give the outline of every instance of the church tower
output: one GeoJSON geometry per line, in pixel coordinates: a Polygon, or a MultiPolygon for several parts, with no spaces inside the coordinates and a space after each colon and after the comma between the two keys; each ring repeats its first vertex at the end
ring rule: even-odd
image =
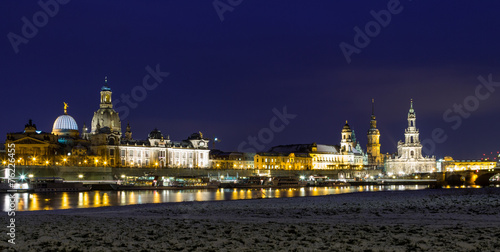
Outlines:
{"type": "Polygon", "coordinates": [[[107,77],[105,77],[105,84],[101,89],[101,93],[100,91],[101,96],[100,103],[100,108],[110,108],[114,107],[112,105],[111,98],[112,92],[110,88],[108,87],[107,82],[107,77]]]}
{"type": "Polygon", "coordinates": [[[118,114],[113,108],[112,99],[111,97],[112,93],[111,89],[107,84],[107,78],[106,76],[104,85],[101,89],[100,94],[100,108],[95,112],[92,120],[91,129],[91,133],[94,134],[103,133],[110,134],[112,133],[121,136],[121,122],[118,114]]]}
{"type": "Polygon", "coordinates": [[[354,147],[352,136],[352,131],[346,120],[346,123],[343,128],[341,134],[341,152],[346,153],[352,152],[354,147]]]}
{"type": "Polygon", "coordinates": [[[370,123],[370,127],[367,134],[367,147],[368,161],[370,165],[380,165],[384,162],[383,161],[380,151],[380,133],[376,125],[377,121],[374,112],[374,99],[372,99],[372,113],[370,123]]]}
{"type": "Polygon", "coordinates": [[[416,115],[413,106],[413,100],[411,100],[411,103],[407,118],[408,122],[408,126],[405,132],[405,141],[401,148],[403,151],[402,155],[408,158],[414,158],[418,159],[423,157],[421,152],[422,146],[419,139],[419,131],[416,127],[416,115]]]}

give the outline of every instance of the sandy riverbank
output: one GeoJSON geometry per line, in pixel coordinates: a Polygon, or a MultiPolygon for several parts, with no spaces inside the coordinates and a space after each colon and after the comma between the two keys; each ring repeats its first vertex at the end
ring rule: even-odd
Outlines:
{"type": "MultiPolygon", "coordinates": [[[[391,192],[369,192],[315,197],[248,200],[217,202],[193,202],[140,205],[86,209],[27,212],[18,212],[16,218],[16,245],[9,245],[5,234],[0,244],[0,249],[10,251],[66,251],[278,251],[481,251],[500,251],[500,188],[458,189],[391,192]]],[[[6,212],[3,223],[8,224],[6,212]]]]}

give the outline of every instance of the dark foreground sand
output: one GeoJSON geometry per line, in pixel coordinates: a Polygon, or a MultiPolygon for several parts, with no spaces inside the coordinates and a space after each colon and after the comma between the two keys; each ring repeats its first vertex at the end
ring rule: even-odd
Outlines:
{"type": "Polygon", "coordinates": [[[16,246],[8,244],[6,234],[0,243],[0,249],[4,251],[290,251],[500,251],[500,187],[479,189],[453,189],[394,192],[371,192],[303,198],[264,199],[221,202],[194,202],[140,205],[86,209],[28,212],[17,212],[16,246]]]}

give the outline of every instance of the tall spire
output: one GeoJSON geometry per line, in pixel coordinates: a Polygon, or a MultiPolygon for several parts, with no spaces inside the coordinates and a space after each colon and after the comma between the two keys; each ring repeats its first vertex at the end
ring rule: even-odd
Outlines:
{"type": "Polygon", "coordinates": [[[374,116],[374,99],[372,99],[372,116],[374,116]]]}
{"type": "Polygon", "coordinates": [[[409,112],[409,116],[411,114],[415,114],[413,106],[413,99],[411,99],[410,109],[409,112]]]}

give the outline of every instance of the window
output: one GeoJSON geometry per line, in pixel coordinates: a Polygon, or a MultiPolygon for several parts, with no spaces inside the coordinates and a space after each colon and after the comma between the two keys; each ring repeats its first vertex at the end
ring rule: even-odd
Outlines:
{"type": "Polygon", "coordinates": [[[129,152],[129,156],[133,156],[133,150],[130,150],[129,152]]]}
{"type": "Polygon", "coordinates": [[[125,150],[121,150],[121,156],[124,157],[125,155],[125,150]]]}
{"type": "Polygon", "coordinates": [[[112,156],[114,156],[114,149],[110,149],[109,151],[109,155],[112,156]]]}

